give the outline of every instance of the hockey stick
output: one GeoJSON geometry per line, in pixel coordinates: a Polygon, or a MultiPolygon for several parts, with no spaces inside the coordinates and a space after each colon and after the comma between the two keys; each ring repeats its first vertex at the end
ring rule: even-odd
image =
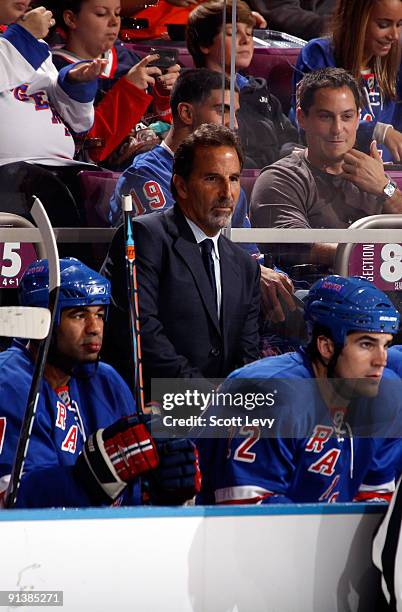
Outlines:
{"type": "Polygon", "coordinates": [[[10,480],[5,499],[5,508],[11,508],[15,506],[28,449],[37,406],[48,352],[50,344],[60,289],[60,271],[58,251],[54,234],[48,217],[39,199],[35,198],[30,212],[41,234],[45,247],[49,268],[49,309],[51,317],[47,336],[39,344],[32,380],[19,438],[13,467],[10,480]]]}
{"type": "Polygon", "coordinates": [[[42,340],[48,335],[51,321],[50,311],[45,308],[15,306],[0,307],[0,337],[5,337],[31,339],[35,339],[42,340]]]}
{"type": "Polygon", "coordinates": [[[134,374],[134,394],[137,413],[140,417],[144,412],[144,395],[142,371],[142,359],[140,333],[138,289],[136,270],[136,266],[135,243],[133,235],[131,214],[132,208],[132,200],[131,196],[123,196],[122,202],[124,217],[125,250],[128,298],[129,310],[131,357],[134,374]]]}

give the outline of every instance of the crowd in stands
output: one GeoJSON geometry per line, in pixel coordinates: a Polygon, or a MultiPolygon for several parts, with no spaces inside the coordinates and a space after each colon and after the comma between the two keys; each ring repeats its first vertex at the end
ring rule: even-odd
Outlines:
{"type": "MultiPolygon", "coordinates": [[[[150,380],[155,377],[213,378],[226,375],[259,357],[258,327],[265,337],[262,355],[288,351],[300,340],[303,317],[295,290],[313,288],[337,318],[336,291],[356,309],[363,308],[348,280],[318,280],[333,273],[337,244],[233,244],[219,235],[223,227],[303,229],[318,228],[346,229],[354,222],[370,215],[402,214],[402,192],[386,172],[385,162],[402,162],[401,83],[401,0],[236,1],[237,25],[233,30],[231,1],[224,1],[162,0],[144,9],[137,0],[45,0],[31,9],[29,0],[5,0],[0,8],[0,21],[5,28],[0,40],[1,109],[0,146],[1,210],[28,216],[26,203],[35,194],[42,199],[54,227],[87,226],[86,209],[98,202],[83,202],[78,172],[118,172],[107,215],[110,227],[121,226],[123,200],[130,195],[133,202],[133,231],[138,241],[139,287],[146,399],[152,399],[150,380]],[[305,38],[295,66],[289,118],[264,76],[251,73],[255,42],[253,30],[267,27],[305,38]],[[186,44],[194,66],[183,70],[174,51],[166,61],[168,24],[186,27],[186,44]],[[242,170],[255,171],[256,180],[249,200],[241,184],[242,170]],[[146,51],[132,42],[153,38],[146,51]]],[[[307,378],[348,378],[346,369],[381,383],[389,343],[398,330],[399,315],[387,297],[365,284],[360,288],[384,310],[386,325],[380,319],[350,320],[342,334],[313,313],[312,296],[306,297],[310,329],[309,349],[244,369],[240,376],[307,378]],[[368,364],[366,371],[354,368],[353,358],[368,364]],[[365,362],[367,349],[378,356],[365,362]]],[[[289,471],[307,465],[306,470],[321,475],[334,474],[340,441],[313,463],[299,448],[269,449],[266,456],[281,463],[279,482],[255,473],[251,483],[243,465],[206,481],[203,500],[226,502],[310,501],[299,480],[289,483],[289,471]]],[[[125,287],[124,230],[119,228],[101,272],[111,279],[109,318],[103,354],[129,384],[131,375],[127,293],[125,287]]],[[[389,484],[402,470],[400,441],[392,446],[373,444],[361,451],[352,486],[336,489],[343,467],[327,491],[311,486],[313,501],[365,498],[372,489],[380,498],[389,497],[389,484]],[[364,472],[379,451],[391,460],[380,472],[364,472]]],[[[94,304],[87,293],[82,304],[88,333],[100,337],[91,344],[96,360],[102,344],[106,301],[102,303],[102,323],[94,323],[94,304]]],[[[81,246],[64,244],[62,254],[78,256],[99,269],[81,246]]],[[[319,452],[327,440],[318,432],[306,444],[307,452],[319,452]]],[[[104,501],[108,488],[101,490],[70,498],[104,501]]],[[[114,465],[117,472],[113,501],[124,487],[124,471],[114,465]]],[[[117,428],[119,433],[140,437],[137,422],[117,428]]],[[[344,433],[342,418],[356,395],[348,387],[345,407],[336,434],[344,433]]],[[[252,455],[234,437],[234,459],[252,455]]],[[[30,355],[20,345],[13,357],[28,365],[30,355]]],[[[114,419],[108,419],[105,441],[115,439],[114,419]]],[[[323,394],[328,407],[346,394],[330,397],[329,386],[323,394]]],[[[55,345],[48,372],[60,368],[55,345]]],[[[60,401],[67,397],[61,377],[56,384],[60,401]]],[[[93,469],[90,449],[83,436],[87,464],[93,469]]],[[[238,385],[236,373],[227,386],[238,385]]],[[[362,389],[365,399],[377,395],[362,389]]],[[[135,479],[143,471],[132,468],[135,479]]],[[[124,403],[128,392],[122,381],[124,403]]],[[[392,372],[383,378],[398,379],[392,372]]],[[[199,493],[199,482],[190,490],[199,493]]]]}

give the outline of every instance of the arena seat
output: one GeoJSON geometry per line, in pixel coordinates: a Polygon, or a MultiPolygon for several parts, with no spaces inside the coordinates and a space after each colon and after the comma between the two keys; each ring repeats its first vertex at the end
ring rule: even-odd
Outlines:
{"type": "Polygon", "coordinates": [[[241,176],[241,184],[246,194],[247,200],[250,204],[251,193],[255,182],[261,171],[260,169],[243,169],[241,176]]]}
{"type": "Polygon", "coordinates": [[[88,227],[109,227],[110,223],[108,219],[109,211],[109,201],[115,187],[117,181],[121,174],[116,172],[108,171],[82,171],[78,174],[80,183],[82,196],[82,202],[85,209],[88,227]]]}
{"type": "Polygon", "coordinates": [[[253,58],[247,73],[257,77],[262,77],[267,80],[271,93],[279,99],[286,115],[289,111],[291,103],[293,73],[295,64],[300,51],[300,48],[265,48],[255,47],[253,58]]]}

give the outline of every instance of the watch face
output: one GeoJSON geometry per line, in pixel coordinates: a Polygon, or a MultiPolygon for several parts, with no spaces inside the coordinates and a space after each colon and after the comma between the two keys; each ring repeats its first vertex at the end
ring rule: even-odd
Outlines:
{"type": "Polygon", "coordinates": [[[385,186],[384,190],[384,194],[389,197],[392,197],[397,187],[395,183],[391,181],[390,180],[386,186],[385,186]]]}

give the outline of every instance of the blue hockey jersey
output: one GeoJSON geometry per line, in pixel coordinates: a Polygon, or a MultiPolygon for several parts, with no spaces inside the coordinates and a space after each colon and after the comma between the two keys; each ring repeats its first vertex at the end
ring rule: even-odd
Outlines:
{"type": "Polygon", "coordinates": [[[227,436],[212,440],[202,439],[198,441],[206,491],[203,501],[213,492],[216,503],[329,502],[346,502],[376,498],[387,498],[394,488],[394,480],[402,456],[401,419],[400,382],[392,371],[385,370],[377,397],[373,399],[361,398],[352,402],[346,410],[339,408],[331,414],[321,397],[308,357],[301,351],[267,358],[240,369],[231,374],[220,389],[223,394],[255,393],[276,398],[273,403],[249,414],[248,422],[257,417],[255,424],[245,424],[227,436]],[[274,419],[271,434],[256,423],[261,415],[274,419]]]}
{"type": "MultiPolygon", "coordinates": [[[[100,428],[107,427],[123,416],[133,414],[135,406],[130,390],[114,369],[106,363],[79,366],[69,380],[65,402],[62,392],[58,394],[43,380],[23,476],[17,499],[17,507],[86,506],[90,506],[91,502],[83,484],[75,476],[74,465],[88,435],[100,428]]],[[[34,367],[30,354],[21,342],[15,341],[12,347],[0,354],[0,493],[6,489],[13,463],[22,421],[27,402],[34,367]]],[[[140,503],[140,487],[138,483],[128,485],[118,502],[133,505],[140,503]]]]}

